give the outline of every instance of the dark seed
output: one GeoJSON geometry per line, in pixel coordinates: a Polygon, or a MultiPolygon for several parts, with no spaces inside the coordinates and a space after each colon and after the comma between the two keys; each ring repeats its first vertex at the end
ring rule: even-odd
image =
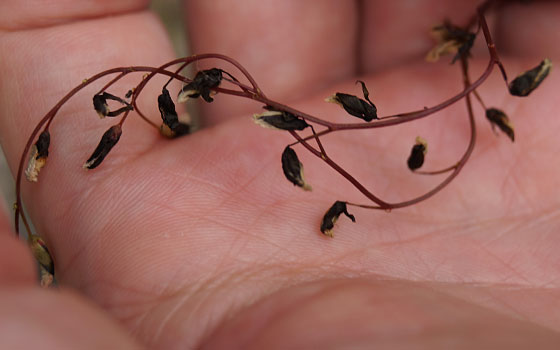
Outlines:
{"type": "Polygon", "coordinates": [[[412,148],[411,153],[407,161],[408,166],[411,171],[413,171],[419,168],[423,165],[425,157],[427,150],[427,145],[426,141],[419,137],[417,137],[415,145],[412,148]]]}
{"type": "Polygon", "coordinates": [[[344,93],[337,93],[326,100],[327,102],[331,102],[336,103],[342,106],[345,110],[349,114],[369,122],[374,119],[377,119],[377,109],[375,105],[369,100],[369,92],[366,87],[364,81],[358,81],[362,86],[362,90],[364,97],[366,100],[358,98],[357,96],[351,95],[344,93]]]}
{"type": "Polygon", "coordinates": [[[275,110],[268,106],[264,107],[269,111],[261,114],[254,114],[254,121],[261,126],[271,128],[283,130],[303,130],[310,126],[303,119],[299,118],[293,114],[285,111],[281,111],[275,110]]]}
{"type": "Polygon", "coordinates": [[[101,118],[107,117],[114,117],[126,111],[134,109],[131,105],[127,102],[121,98],[113,95],[106,92],[102,92],[104,93],[94,95],[93,102],[94,108],[101,118]],[[110,111],[107,100],[113,100],[125,105],[125,106],[115,111],[110,111]]]}
{"type": "Polygon", "coordinates": [[[308,184],[306,182],[303,175],[303,165],[299,160],[296,153],[293,149],[288,146],[285,149],[282,154],[282,167],[284,174],[288,180],[297,186],[302,188],[307,191],[311,190],[311,186],[308,184]]]}
{"type": "Polygon", "coordinates": [[[329,209],[324,216],[321,225],[321,232],[327,236],[333,237],[332,231],[336,222],[341,214],[343,213],[355,223],[355,217],[347,212],[347,207],[346,202],[336,201],[329,209]]]}
{"type": "Polygon", "coordinates": [[[190,133],[190,126],[179,121],[175,106],[170,95],[168,90],[165,88],[162,89],[162,94],[158,96],[158,105],[159,109],[164,125],[168,127],[171,132],[169,136],[174,137],[181,136],[190,133]]]}
{"type": "Polygon", "coordinates": [[[192,81],[184,86],[179,93],[178,98],[179,103],[185,102],[189,98],[196,98],[200,96],[207,102],[212,102],[213,98],[210,96],[212,89],[217,87],[220,85],[222,78],[222,70],[217,68],[211,68],[213,69],[199,71],[197,73],[192,81]]]}
{"type": "Polygon", "coordinates": [[[513,80],[509,85],[509,90],[512,95],[522,97],[527,96],[540,85],[543,80],[547,77],[551,69],[552,65],[551,61],[548,59],[544,59],[538,66],[530,70],[523,73],[513,80]]]}
{"type": "Polygon", "coordinates": [[[114,125],[105,132],[102,137],[98,145],[90,157],[86,162],[83,167],[87,169],[93,169],[100,165],[101,163],[110,151],[118,142],[122,133],[121,125],[114,125]]]}
{"type": "Polygon", "coordinates": [[[507,115],[503,111],[494,108],[486,109],[486,117],[490,122],[493,128],[496,126],[510,138],[513,143],[515,138],[514,132],[514,128],[507,115]]]}

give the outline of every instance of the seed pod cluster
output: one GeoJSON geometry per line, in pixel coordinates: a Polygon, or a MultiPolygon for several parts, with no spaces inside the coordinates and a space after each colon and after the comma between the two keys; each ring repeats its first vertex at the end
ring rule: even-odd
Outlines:
{"type": "Polygon", "coordinates": [[[219,86],[222,80],[222,70],[217,68],[211,68],[213,69],[198,71],[191,83],[185,84],[178,95],[178,102],[181,103],[186,102],[190,98],[195,98],[202,97],[207,102],[212,102],[213,98],[210,96],[213,88],[215,88],[219,86]]]}

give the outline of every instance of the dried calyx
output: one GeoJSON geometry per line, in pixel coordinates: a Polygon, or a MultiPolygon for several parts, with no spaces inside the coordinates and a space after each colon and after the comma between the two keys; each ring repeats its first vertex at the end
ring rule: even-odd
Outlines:
{"type": "Polygon", "coordinates": [[[377,118],[377,108],[369,99],[369,92],[364,82],[359,80],[355,83],[360,83],[362,87],[362,90],[365,100],[353,95],[338,92],[324,100],[327,102],[335,103],[341,105],[347,113],[351,115],[369,122],[377,118]]]}
{"type": "Polygon", "coordinates": [[[99,166],[111,149],[116,145],[119,140],[122,133],[121,125],[114,125],[105,132],[102,137],[98,145],[92,154],[88,159],[83,166],[86,169],[93,169],[99,166]]]}
{"type": "Polygon", "coordinates": [[[287,179],[295,185],[309,192],[312,188],[305,180],[303,172],[303,165],[299,160],[294,150],[288,146],[283,151],[281,160],[283,172],[287,179]]]}
{"type": "Polygon", "coordinates": [[[212,102],[213,98],[210,96],[213,89],[219,86],[222,80],[222,70],[217,68],[211,68],[213,69],[199,71],[197,73],[192,81],[184,86],[179,93],[177,101],[180,103],[186,102],[190,98],[195,98],[202,97],[207,102],[212,102]]]}
{"type": "Polygon", "coordinates": [[[408,168],[412,171],[418,169],[423,165],[427,151],[427,144],[426,140],[419,136],[418,136],[415,143],[412,147],[410,155],[407,161],[408,168]]]}
{"type": "Polygon", "coordinates": [[[516,78],[509,84],[509,90],[512,95],[517,96],[524,97],[529,95],[532,91],[538,87],[541,83],[548,75],[552,67],[551,61],[547,58],[542,61],[538,66],[521,74],[516,78]]]}
{"type": "Polygon", "coordinates": [[[437,43],[435,47],[426,55],[426,61],[431,62],[437,62],[441,56],[454,53],[455,55],[451,63],[454,63],[458,58],[470,56],[470,52],[477,34],[468,31],[459,27],[455,26],[448,22],[443,23],[445,24],[433,27],[431,32],[437,43]]]}
{"type": "Polygon", "coordinates": [[[310,126],[304,120],[291,113],[284,111],[276,110],[269,106],[265,106],[266,112],[259,114],[255,114],[253,117],[255,123],[266,128],[269,128],[283,130],[303,130],[310,126]]]}
{"type": "Polygon", "coordinates": [[[356,221],[354,216],[347,211],[347,206],[346,202],[340,201],[336,201],[329,209],[325,214],[322,220],[320,229],[323,234],[330,237],[333,237],[333,232],[334,225],[338,219],[341,214],[344,214],[354,222],[356,221]]]}
{"type": "Polygon", "coordinates": [[[25,173],[27,179],[32,182],[37,182],[39,173],[46,163],[49,154],[48,150],[50,143],[50,134],[48,130],[44,130],[39,136],[37,142],[33,146],[30,155],[25,173]]]}
{"type": "Polygon", "coordinates": [[[500,130],[506,134],[511,140],[513,142],[515,138],[514,134],[514,130],[513,126],[508,117],[504,112],[498,109],[494,108],[490,108],[486,110],[486,117],[491,123],[493,129],[497,126],[500,130]]]}
{"type": "Polygon", "coordinates": [[[94,108],[100,117],[100,118],[109,117],[114,117],[119,115],[125,112],[133,109],[132,105],[131,105],[123,99],[119,97],[113,95],[105,92],[98,94],[94,95],[93,102],[94,108]],[[124,106],[114,111],[110,110],[107,100],[113,100],[118,102],[124,105],[124,106]]]}
{"type": "Polygon", "coordinates": [[[169,137],[175,137],[184,135],[190,133],[190,127],[188,124],[182,123],[179,121],[175,106],[170,95],[168,90],[164,87],[162,90],[162,94],[158,95],[158,106],[163,122],[162,126],[160,127],[160,131],[165,135],[169,137]]]}
{"type": "Polygon", "coordinates": [[[54,264],[52,258],[48,249],[44,241],[39,236],[34,234],[30,234],[28,241],[33,255],[39,264],[48,272],[52,275],[54,275],[54,264]]]}

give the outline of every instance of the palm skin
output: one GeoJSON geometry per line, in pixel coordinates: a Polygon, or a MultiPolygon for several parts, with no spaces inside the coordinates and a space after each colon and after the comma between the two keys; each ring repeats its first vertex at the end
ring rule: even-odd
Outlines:
{"type": "MultiPolygon", "coordinates": [[[[67,305],[68,315],[79,315],[84,328],[102,325],[107,342],[132,342],[116,325],[94,310],[80,311],[70,289],[86,296],[121,324],[141,345],[158,348],[230,347],[333,347],[378,345],[438,348],[453,344],[457,347],[547,345],[559,342],[560,319],[553,313],[559,302],[557,249],[559,167],[554,157],[558,152],[555,88],[559,83],[554,73],[528,100],[510,98],[497,71],[479,91],[488,105],[504,109],[516,125],[516,143],[493,133],[477,105],[478,140],[475,152],[460,176],[441,193],[420,205],[388,213],[355,209],[356,225],[341,217],[332,240],[320,235],[318,228],[322,213],[337,199],[366,202],[360,194],[316,158],[297,148],[314,192],[306,193],[288,183],[282,176],[279,163],[282,148],[292,140],[287,134],[257,128],[247,117],[261,107],[217,94],[215,103],[203,107],[208,127],[190,136],[172,141],[165,140],[136,118],[126,122],[120,143],[98,169],[86,173],[80,167],[112,120],[97,121],[87,92],[79,95],[67,105],[53,125],[51,155],[38,184],[24,186],[24,199],[39,233],[44,236],[56,260],[57,276],[64,290],[60,296],[31,289],[30,261],[15,250],[5,254],[6,261],[19,261],[25,281],[4,277],[14,288],[4,292],[4,309],[17,304],[67,305]],[[33,301],[19,297],[23,292],[33,295],[33,301]]],[[[355,3],[296,4],[272,11],[262,0],[243,13],[188,2],[194,52],[214,51],[229,54],[247,67],[269,97],[329,120],[347,120],[348,116],[322,100],[336,91],[357,92],[355,71],[365,80],[382,115],[428,107],[461,90],[458,68],[444,63],[430,66],[418,60],[426,48],[406,53],[405,44],[379,36],[373,23],[362,26],[361,40],[373,38],[356,53],[355,3]],[[316,36],[291,41],[289,55],[284,45],[274,46],[258,57],[254,51],[277,41],[275,36],[292,38],[289,25],[257,32],[243,18],[290,18],[302,15],[309,23],[319,22],[316,36]],[[241,33],[224,30],[203,19],[210,17],[219,24],[239,26],[241,33]],[[373,58],[376,47],[383,47],[386,60],[373,58]],[[230,45],[235,35],[247,38],[242,45],[230,45]]],[[[3,56],[1,143],[13,170],[33,124],[67,91],[85,77],[112,66],[159,65],[173,56],[158,22],[148,13],[140,12],[24,31],[21,27],[0,37],[3,56]]],[[[432,187],[438,179],[413,176],[405,168],[406,155],[417,133],[429,140],[428,168],[444,167],[457,160],[469,140],[463,100],[446,111],[410,125],[325,137],[328,154],[385,200],[405,200],[432,187]]],[[[501,54],[510,76],[535,65],[546,54],[553,60],[558,53],[532,48],[533,56],[521,55],[523,46],[535,44],[508,37],[506,23],[515,23],[520,10],[513,6],[498,21],[498,38],[506,49],[501,54]]],[[[402,14],[404,10],[368,2],[363,13],[402,14]]],[[[535,4],[534,21],[554,15],[558,5],[535,4]]],[[[473,79],[487,63],[483,47],[470,65],[473,79]]],[[[449,15],[460,21],[472,12],[448,5],[449,15]]],[[[442,18],[430,6],[425,10],[429,26],[442,18]]],[[[42,327],[48,328],[65,317],[54,311],[42,327]]],[[[155,106],[148,101],[153,119],[158,118],[155,106]]],[[[157,96],[157,83],[145,95],[157,96]]],[[[419,32],[411,19],[409,34],[419,32]]],[[[38,309],[28,307],[30,318],[38,309]]]]}

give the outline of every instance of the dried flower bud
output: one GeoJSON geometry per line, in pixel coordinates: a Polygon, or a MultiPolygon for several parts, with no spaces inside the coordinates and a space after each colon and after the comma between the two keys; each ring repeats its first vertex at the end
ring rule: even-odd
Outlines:
{"type": "Polygon", "coordinates": [[[259,114],[255,114],[253,117],[255,123],[263,127],[268,128],[284,130],[303,130],[310,126],[304,120],[291,113],[285,111],[281,111],[275,110],[268,106],[263,107],[269,111],[259,114]]]}
{"type": "Polygon", "coordinates": [[[281,160],[284,174],[289,181],[307,191],[311,191],[311,186],[305,181],[303,173],[303,165],[299,160],[295,151],[291,148],[288,145],[283,152],[281,160]]]}
{"type": "Polygon", "coordinates": [[[322,233],[329,237],[333,237],[333,233],[332,231],[336,222],[341,214],[343,213],[355,223],[355,217],[347,212],[347,207],[346,202],[336,201],[329,209],[324,216],[321,225],[320,229],[322,233]]]}
{"type": "Polygon", "coordinates": [[[158,104],[159,110],[163,121],[163,125],[160,128],[161,133],[166,136],[171,138],[184,135],[190,133],[190,126],[179,121],[175,106],[170,95],[168,90],[164,87],[162,90],[162,94],[158,96],[158,104]]]}
{"type": "Polygon", "coordinates": [[[101,163],[110,151],[118,142],[122,133],[121,127],[117,124],[108,129],[103,135],[98,145],[92,154],[83,166],[86,169],[93,169],[100,165],[101,163]]]}
{"type": "Polygon", "coordinates": [[[496,126],[510,138],[513,143],[514,141],[514,129],[512,124],[506,114],[502,111],[494,108],[486,109],[486,117],[491,123],[493,130],[495,126],[496,126]]]}
{"type": "Polygon", "coordinates": [[[542,61],[538,66],[530,70],[523,73],[513,80],[509,85],[509,90],[511,95],[518,96],[522,97],[527,96],[535,89],[539,86],[542,81],[547,77],[551,69],[552,65],[551,61],[547,58],[542,61]]]}
{"type": "Polygon", "coordinates": [[[437,42],[437,44],[426,56],[426,61],[431,62],[437,62],[441,56],[449,54],[456,53],[451,63],[453,63],[461,57],[468,57],[470,54],[470,50],[472,47],[477,34],[466,31],[447,22],[443,24],[433,27],[431,33],[437,42]]]}
{"type": "Polygon", "coordinates": [[[213,69],[198,71],[192,82],[185,85],[178,94],[178,102],[181,103],[186,102],[190,98],[197,98],[200,96],[207,102],[212,102],[213,98],[210,96],[212,89],[217,87],[220,85],[222,78],[222,70],[217,68],[211,68],[213,69]]]}
{"type": "Polygon", "coordinates": [[[52,258],[46,245],[42,238],[34,234],[30,234],[30,236],[28,240],[31,248],[32,253],[38,263],[47,271],[52,275],[54,275],[54,264],[52,258]]]}
{"type": "Polygon", "coordinates": [[[117,116],[126,111],[134,109],[131,105],[127,102],[121,98],[113,95],[106,92],[102,92],[104,93],[94,95],[93,102],[94,108],[100,117],[100,118],[109,117],[113,117],[117,116]],[[125,106],[113,111],[111,111],[108,105],[107,100],[112,100],[117,101],[123,104],[125,106]]]}
{"type": "Polygon", "coordinates": [[[50,143],[50,135],[47,129],[39,135],[37,142],[32,147],[27,167],[25,173],[27,179],[32,182],[37,182],[39,173],[42,168],[46,163],[49,154],[48,150],[50,143]]]}
{"type": "Polygon", "coordinates": [[[369,92],[366,87],[364,81],[356,81],[362,85],[362,90],[365,100],[361,99],[356,96],[343,93],[337,93],[330,97],[325,100],[326,102],[330,102],[338,104],[342,106],[345,110],[349,114],[369,122],[374,119],[377,119],[377,109],[375,105],[369,100],[369,92]]]}
{"type": "Polygon", "coordinates": [[[423,165],[425,156],[427,152],[427,141],[422,138],[418,136],[416,139],[416,142],[412,149],[409,157],[407,163],[410,170],[413,171],[419,168],[423,165]]]}

